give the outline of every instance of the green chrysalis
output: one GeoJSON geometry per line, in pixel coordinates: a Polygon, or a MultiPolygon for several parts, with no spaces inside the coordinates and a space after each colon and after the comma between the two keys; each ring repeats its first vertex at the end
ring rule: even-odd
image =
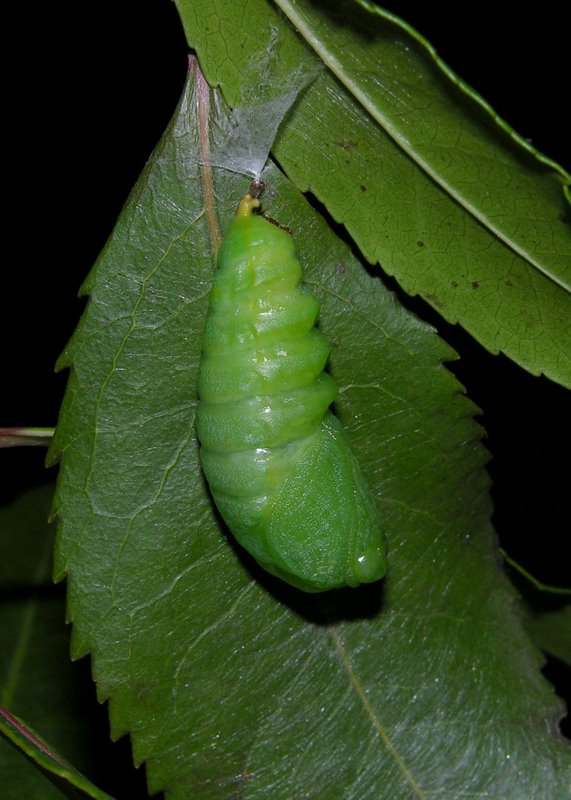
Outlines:
{"type": "Polygon", "coordinates": [[[260,201],[248,194],[241,200],[236,216],[222,242],[208,311],[199,376],[198,434],[201,444],[201,462],[215,503],[233,535],[268,572],[309,593],[376,581],[386,573],[386,548],[375,507],[339,420],[328,410],[338,391],[334,380],[324,370],[329,353],[328,342],[315,325],[320,304],[301,284],[301,269],[290,234],[257,212],[260,201]]]}

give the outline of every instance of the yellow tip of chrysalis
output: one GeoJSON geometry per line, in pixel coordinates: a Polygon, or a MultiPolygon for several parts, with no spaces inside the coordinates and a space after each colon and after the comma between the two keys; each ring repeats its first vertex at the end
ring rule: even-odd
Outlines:
{"type": "Polygon", "coordinates": [[[245,219],[249,217],[254,209],[260,207],[261,203],[259,199],[253,197],[249,194],[246,194],[241,200],[238,207],[236,217],[238,219],[245,219]]]}

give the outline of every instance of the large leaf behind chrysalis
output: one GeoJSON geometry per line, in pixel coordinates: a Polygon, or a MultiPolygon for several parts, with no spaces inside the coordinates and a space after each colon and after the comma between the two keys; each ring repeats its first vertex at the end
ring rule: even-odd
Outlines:
{"type": "MultiPolygon", "coordinates": [[[[560,704],[539,671],[542,660],[521,629],[512,591],[499,572],[490,528],[485,455],[471,405],[440,361],[453,355],[440,339],[397,304],[378,278],[372,278],[273,166],[265,171],[267,213],[292,227],[308,282],[322,301],[321,323],[332,344],[331,369],[341,386],[337,407],[372,488],[390,543],[390,571],[385,581],[365,588],[317,595],[303,594],[261,572],[231,541],[221,527],[201,477],[194,425],[197,367],[208,292],[214,268],[197,159],[197,97],[192,75],[178,112],[136,188],[87,284],[92,299],[63,360],[72,370],[52,453],[62,461],[56,507],[59,518],[57,576],[67,574],[75,656],[91,653],[100,697],[109,699],[114,736],[131,731],[136,761],[146,760],[151,788],[178,800],[193,800],[386,797],[397,800],[434,795],[452,798],[477,794],[522,800],[542,795],[563,799],[570,774],[567,750],[554,728],[560,704]]],[[[213,203],[225,227],[248,181],[216,170],[213,203]]],[[[211,130],[221,132],[227,122],[211,107],[211,130]]]]}
{"type": "Polygon", "coordinates": [[[353,0],[278,0],[218,1],[213,9],[211,0],[176,0],[190,46],[196,49],[210,83],[221,86],[229,103],[253,102],[260,80],[279,93],[300,64],[325,67],[303,95],[276,142],[274,152],[287,175],[300,189],[313,191],[337,221],[343,222],[366,258],[396,278],[408,293],[419,294],[450,322],[459,322],[492,353],[501,351],[534,374],[544,373],[554,380],[571,387],[571,231],[563,184],[570,179],[563,169],[535,152],[444,66],[420,35],[380,8],[369,14],[353,0]]]}

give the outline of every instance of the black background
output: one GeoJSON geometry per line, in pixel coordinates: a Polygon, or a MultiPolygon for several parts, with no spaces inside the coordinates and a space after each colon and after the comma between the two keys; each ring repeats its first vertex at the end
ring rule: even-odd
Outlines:
{"type": "MultiPolygon", "coordinates": [[[[129,192],[175,108],[186,74],[187,48],[174,4],[167,0],[150,3],[105,0],[96,4],[27,4],[11,11],[4,27],[12,50],[5,60],[3,209],[6,214],[1,325],[3,359],[0,425],[55,425],[67,376],[53,373],[54,362],[74,329],[84,304],[76,293],[105,242],[129,192]]],[[[486,427],[495,507],[494,521],[504,547],[541,580],[556,584],[570,584],[571,394],[546,379],[532,377],[503,357],[490,355],[458,327],[445,324],[425,303],[404,297],[404,302],[436,327],[462,358],[451,366],[483,412],[482,423],[486,427]]],[[[436,48],[443,59],[490,103],[501,116],[545,154],[571,168],[571,146],[566,24],[553,1],[513,18],[496,3],[449,4],[384,4],[419,30],[436,48]]],[[[41,447],[0,450],[2,502],[46,478],[41,447]]],[[[552,661],[547,672],[563,693],[568,676],[561,664],[552,661]]]]}

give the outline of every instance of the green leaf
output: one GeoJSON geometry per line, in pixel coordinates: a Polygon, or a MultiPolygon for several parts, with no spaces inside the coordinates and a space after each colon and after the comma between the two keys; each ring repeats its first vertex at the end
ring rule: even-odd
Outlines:
{"type": "Polygon", "coordinates": [[[2,800],[45,800],[62,797],[62,791],[71,797],[109,797],[93,786],[49,745],[29,729],[29,722],[81,769],[93,767],[93,736],[87,724],[82,688],[77,669],[69,661],[69,635],[64,622],[65,598],[59,588],[53,586],[51,576],[54,530],[47,525],[48,512],[53,492],[53,486],[45,486],[25,494],[11,506],[0,511],[0,707],[0,731],[9,742],[0,739],[0,780],[2,800]],[[60,787],[50,786],[48,778],[60,787]],[[26,719],[25,726],[18,717],[26,719]]]}
{"type": "Polygon", "coordinates": [[[563,661],[571,667],[571,605],[566,605],[556,610],[541,612],[531,612],[526,622],[526,628],[538,646],[547,652],[563,661]]]}
{"type": "Polygon", "coordinates": [[[53,785],[54,789],[50,791],[43,778],[37,783],[38,790],[35,781],[23,787],[20,777],[16,777],[13,765],[4,772],[7,778],[3,786],[5,800],[35,797],[46,799],[65,796],[74,800],[81,800],[81,798],[93,798],[93,800],[113,800],[110,796],[96,787],[56,752],[54,748],[43,740],[40,736],[21,720],[0,707],[0,733],[37,767],[53,785]]]}
{"type": "Polygon", "coordinates": [[[511,572],[524,600],[524,621],[525,627],[532,640],[545,652],[571,666],[571,606],[565,597],[571,595],[571,588],[543,583],[500,548],[499,551],[508,567],[508,572],[511,572]]]}
{"type": "Polygon", "coordinates": [[[0,509],[0,591],[5,592],[16,589],[31,589],[52,585],[51,574],[54,528],[48,526],[48,517],[49,507],[53,494],[53,485],[46,485],[25,494],[10,506],[0,509]]]}
{"type": "Polygon", "coordinates": [[[274,165],[265,171],[267,213],[292,228],[307,281],[323,303],[319,322],[332,343],[331,370],[341,387],[337,408],[374,493],[390,544],[390,570],[382,584],[317,596],[303,594],[262,573],[229,538],[214,510],[200,471],[194,424],[197,370],[208,292],[214,269],[211,241],[216,211],[223,231],[249,181],[221,169],[213,170],[213,190],[205,202],[203,183],[211,174],[199,167],[209,138],[227,133],[229,122],[217,92],[197,91],[192,73],[177,113],[128,202],[87,284],[91,301],[61,362],[72,370],[51,453],[62,463],[55,506],[59,520],[55,574],[67,577],[74,656],[92,653],[99,698],[109,698],[113,736],[131,732],[136,763],[146,761],[151,792],[165,789],[169,800],[313,796],[327,800],[382,796],[395,800],[432,795],[567,798],[570,776],[569,751],[555,730],[560,703],[540,672],[541,658],[523,631],[512,590],[500,571],[489,521],[490,507],[480,429],[470,417],[475,410],[441,362],[454,354],[435,334],[402,308],[377,277],[372,277],[274,165]]]}
{"type": "Polygon", "coordinates": [[[571,177],[559,166],[537,152],[495,115],[491,108],[443,64],[425,40],[402,21],[370,3],[372,14],[350,0],[317,3],[306,0],[276,0],[275,7],[264,0],[251,0],[247,5],[221,1],[212,12],[212,4],[177,0],[190,47],[195,47],[209,82],[221,86],[230,104],[247,101],[264,71],[267,51],[275,54],[271,81],[277,94],[299,64],[319,63],[325,69],[306,91],[281,130],[273,150],[282,168],[302,191],[311,191],[349,232],[365,257],[396,278],[408,293],[421,295],[449,322],[459,322],[492,353],[503,352],[533,374],[542,374],[571,387],[571,237],[568,202],[562,190],[571,177]]]}

